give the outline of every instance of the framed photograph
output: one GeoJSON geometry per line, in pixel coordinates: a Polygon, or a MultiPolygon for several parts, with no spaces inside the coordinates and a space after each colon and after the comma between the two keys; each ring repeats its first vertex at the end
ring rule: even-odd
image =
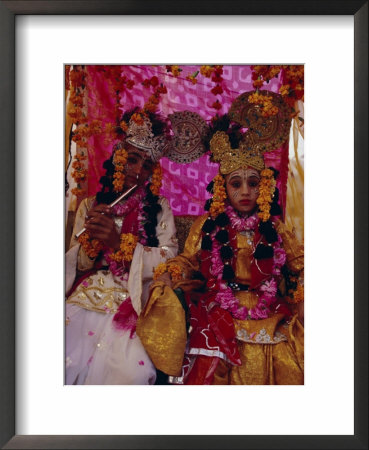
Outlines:
{"type": "MultiPolygon", "coordinates": [[[[367,448],[367,261],[367,187],[367,115],[368,6],[366,1],[338,2],[271,2],[215,4],[208,2],[173,5],[159,1],[149,5],[139,2],[132,6],[126,2],[4,1],[0,3],[1,54],[0,85],[3,108],[1,112],[1,196],[6,207],[2,221],[2,278],[1,337],[2,370],[0,422],[2,448],[301,448],[367,448]],[[133,68],[138,66],[183,67],[221,64],[227,66],[285,63],[305,66],[305,251],[305,325],[309,331],[306,343],[305,384],[300,386],[69,386],[64,384],[64,241],[65,151],[64,143],[65,65],[123,64],[133,68]]],[[[237,91],[237,79],[232,79],[233,87],[237,91]]]]}

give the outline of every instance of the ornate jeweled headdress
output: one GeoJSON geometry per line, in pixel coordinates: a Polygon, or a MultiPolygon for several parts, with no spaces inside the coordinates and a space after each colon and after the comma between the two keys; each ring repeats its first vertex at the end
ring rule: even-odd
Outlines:
{"type": "Polygon", "coordinates": [[[232,149],[228,135],[225,131],[217,131],[210,141],[210,149],[213,161],[220,163],[220,172],[223,176],[241,167],[250,166],[260,171],[264,168],[264,161],[263,154],[278,148],[288,139],[291,122],[291,109],[283,100],[281,95],[268,91],[259,91],[259,93],[253,91],[243,93],[234,100],[228,114],[230,120],[237,123],[242,127],[247,129],[237,149],[232,149]],[[269,109],[267,112],[264,104],[260,103],[260,98],[268,101],[269,109]]]}
{"type": "Polygon", "coordinates": [[[223,131],[217,131],[210,141],[210,148],[212,155],[212,160],[221,164],[219,170],[222,175],[228,174],[240,168],[251,166],[260,172],[264,167],[264,162],[262,154],[253,144],[252,141],[242,140],[238,149],[232,149],[228,135],[223,131]]]}
{"type": "Polygon", "coordinates": [[[291,109],[280,94],[262,90],[257,96],[256,91],[247,92],[243,93],[234,100],[228,113],[231,120],[248,129],[245,136],[247,140],[252,141],[253,146],[263,153],[279,148],[289,137],[291,122],[291,109]],[[264,105],[260,102],[260,98],[267,99],[271,109],[274,109],[273,113],[267,114],[265,110],[264,105]]]}
{"type": "Polygon", "coordinates": [[[128,125],[126,142],[140,149],[145,151],[153,162],[158,162],[161,157],[165,154],[168,148],[168,143],[165,136],[154,136],[150,119],[146,116],[142,115],[139,121],[135,120],[131,118],[128,125]]]}
{"type": "Polygon", "coordinates": [[[201,116],[194,112],[186,111],[181,111],[168,115],[172,125],[172,130],[174,135],[169,145],[169,149],[166,155],[172,161],[183,164],[192,162],[202,156],[206,151],[203,144],[203,136],[208,132],[208,126],[205,120],[201,116]]]}

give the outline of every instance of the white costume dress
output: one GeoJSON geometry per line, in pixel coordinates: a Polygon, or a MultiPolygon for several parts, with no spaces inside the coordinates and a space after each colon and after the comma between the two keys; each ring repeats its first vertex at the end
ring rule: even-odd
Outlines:
{"type": "MultiPolygon", "coordinates": [[[[156,377],[156,371],[139,338],[134,331],[134,327],[129,329],[130,324],[134,326],[136,318],[146,304],[149,288],[153,275],[153,269],[160,263],[177,255],[177,243],[174,219],[167,200],[161,196],[158,201],[162,208],[157,217],[156,236],[159,241],[159,247],[145,247],[139,242],[135,249],[129,273],[122,277],[113,274],[102,261],[103,267],[84,279],[66,300],[66,384],[114,385],[119,384],[154,384],[156,377]],[[134,310],[127,321],[127,329],[117,328],[113,323],[113,318],[119,307],[126,300],[131,301],[134,310]]],[[[66,293],[71,290],[77,271],[82,272],[94,268],[95,261],[90,259],[80,246],[74,237],[69,250],[66,255],[66,293]]],[[[73,236],[83,228],[86,214],[93,204],[94,196],[82,201],[77,213],[73,232],[73,236]]],[[[124,219],[116,216],[115,222],[119,233],[124,219]]]]}

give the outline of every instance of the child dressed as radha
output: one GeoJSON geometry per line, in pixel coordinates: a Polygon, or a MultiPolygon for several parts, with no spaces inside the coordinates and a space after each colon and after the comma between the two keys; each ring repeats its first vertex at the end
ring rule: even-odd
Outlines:
{"type": "Polygon", "coordinates": [[[248,103],[248,97],[253,93],[244,93],[238,104],[238,115],[231,109],[230,117],[224,117],[214,123],[207,140],[212,161],[219,163],[219,172],[209,186],[212,197],[207,203],[208,212],[194,222],[186,242],[184,252],[158,267],[148,303],[139,320],[137,331],[156,367],[168,374],[173,384],[210,384],[263,385],[267,384],[300,385],[304,383],[303,352],[304,348],[303,311],[303,247],[280,219],[279,191],[277,187],[278,171],[265,166],[264,155],[281,145],[288,137],[290,122],[289,112],[278,95],[274,94],[273,99],[280,107],[280,114],[269,120],[263,119],[257,123],[278,121],[272,133],[267,126],[268,138],[263,140],[262,132],[253,134],[249,121],[245,121],[245,110],[254,112],[246,117],[260,117],[260,112],[248,103]],[[162,327],[158,327],[160,311],[179,302],[177,294],[182,294],[183,318],[180,332],[171,326],[168,317],[162,327]],[[187,330],[187,338],[183,340],[183,329],[187,330]],[[247,124],[248,131],[241,132],[247,124]]]}

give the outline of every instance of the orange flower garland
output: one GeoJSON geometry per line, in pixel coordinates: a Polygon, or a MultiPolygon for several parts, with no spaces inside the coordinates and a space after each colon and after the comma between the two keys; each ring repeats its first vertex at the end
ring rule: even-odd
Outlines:
{"type": "Polygon", "coordinates": [[[127,261],[128,262],[132,261],[134,251],[136,247],[138,240],[138,236],[134,235],[131,233],[124,233],[120,235],[120,249],[114,253],[112,253],[109,255],[111,259],[117,262],[127,261]]]}
{"type": "Polygon", "coordinates": [[[125,176],[123,172],[125,164],[126,164],[128,155],[127,151],[124,149],[117,149],[114,154],[113,163],[115,167],[115,171],[113,177],[113,181],[114,191],[117,192],[122,192],[124,184],[125,176]]]}
{"type": "Polygon", "coordinates": [[[210,215],[214,218],[225,210],[225,206],[224,201],[227,197],[226,192],[224,185],[224,178],[219,174],[214,178],[214,182],[213,193],[214,191],[212,202],[209,211],[210,215]]]}
{"type": "Polygon", "coordinates": [[[102,130],[101,125],[101,120],[93,120],[86,124],[85,121],[80,122],[77,126],[73,133],[72,140],[77,143],[79,147],[87,148],[88,144],[87,139],[93,135],[101,134],[102,130]]]}
{"type": "Polygon", "coordinates": [[[271,98],[265,95],[260,94],[259,92],[255,92],[248,97],[248,99],[250,103],[259,105],[262,109],[261,113],[263,117],[269,117],[278,114],[278,107],[274,106],[271,98]]]}
{"type": "Polygon", "coordinates": [[[154,270],[153,280],[154,278],[155,282],[160,276],[166,272],[167,272],[167,264],[165,263],[159,263],[154,270]]]}
{"type": "Polygon", "coordinates": [[[142,114],[138,113],[134,113],[131,117],[131,120],[138,124],[138,125],[142,125],[144,121],[143,118],[142,114]]]}
{"type": "Polygon", "coordinates": [[[72,194],[76,195],[76,196],[85,194],[84,193],[84,191],[81,187],[81,183],[86,180],[87,175],[87,171],[84,166],[85,165],[81,162],[87,159],[87,156],[82,153],[78,154],[77,152],[74,157],[74,161],[72,164],[72,168],[75,170],[71,173],[71,177],[76,181],[77,187],[72,189],[72,194]]]}
{"type": "Polygon", "coordinates": [[[208,65],[204,65],[200,67],[200,73],[205,77],[210,78],[215,68],[212,66],[208,65]]]}
{"type": "Polygon", "coordinates": [[[160,189],[162,185],[162,169],[160,163],[157,163],[154,167],[152,177],[152,181],[150,185],[150,189],[153,195],[158,196],[160,192],[160,189]]]}
{"type": "Polygon", "coordinates": [[[259,211],[258,215],[263,222],[266,222],[270,217],[270,209],[276,184],[276,182],[273,175],[273,171],[270,169],[265,169],[261,171],[261,178],[259,186],[259,195],[256,201],[259,206],[259,211]]]}
{"type": "Polygon", "coordinates": [[[86,254],[92,259],[95,259],[102,250],[104,246],[103,242],[97,239],[92,239],[87,231],[86,231],[80,235],[78,239],[78,240],[86,254]]]}
{"type": "Polygon", "coordinates": [[[296,275],[296,277],[291,277],[291,281],[293,281],[297,282],[297,286],[295,290],[291,289],[288,292],[288,294],[286,298],[287,302],[291,304],[295,304],[299,303],[304,300],[304,289],[303,280],[298,280],[296,275]]]}
{"type": "Polygon", "coordinates": [[[290,86],[289,84],[285,84],[280,87],[279,92],[282,96],[285,96],[289,94],[290,90],[290,86]]]}
{"type": "Polygon", "coordinates": [[[182,280],[182,271],[181,267],[177,264],[171,264],[161,263],[154,269],[154,273],[153,278],[155,281],[163,274],[167,272],[168,272],[172,280],[172,281],[176,282],[182,280]]]}
{"type": "MultiPolygon", "coordinates": [[[[223,81],[223,76],[222,78],[223,70],[223,65],[204,65],[200,67],[200,73],[203,77],[210,78],[213,82],[218,83],[209,91],[214,95],[221,95],[224,91],[221,85],[223,81]]],[[[209,104],[209,107],[214,109],[218,111],[223,107],[219,99],[217,99],[211,104],[209,104]]],[[[194,73],[196,74],[186,77],[191,81],[196,75],[197,77],[198,72],[194,73]]]]}
{"type": "Polygon", "coordinates": [[[121,128],[123,132],[127,132],[128,128],[128,124],[124,121],[121,121],[120,124],[120,128],[121,128]]]}
{"type": "Polygon", "coordinates": [[[157,86],[159,82],[157,77],[152,77],[151,79],[147,80],[144,81],[144,86],[149,88],[151,86],[155,87],[155,89],[153,93],[148,99],[144,105],[143,110],[142,108],[143,114],[144,114],[157,112],[159,103],[160,103],[160,99],[162,94],[167,94],[167,88],[162,84],[159,86],[157,86]]]}
{"type": "Polygon", "coordinates": [[[256,66],[251,66],[253,71],[252,73],[253,85],[255,89],[261,88],[265,82],[268,83],[272,78],[277,77],[283,67],[276,65],[254,65],[256,66]]]}
{"type": "Polygon", "coordinates": [[[180,73],[183,70],[177,65],[166,65],[166,68],[167,72],[171,72],[174,77],[178,77],[180,73]]]}
{"type": "Polygon", "coordinates": [[[285,101],[288,104],[293,108],[295,106],[295,102],[299,100],[304,100],[304,65],[290,65],[288,66],[283,66],[283,81],[284,83],[279,90],[285,101]]]}
{"type": "Polygon", "coordinates": [[[198,82],[197,77],[199,73],[199,71],[197,71],[191,74],[186,76],[186,79],[191,82],[191,83],[195,85],[198,82]]]}
{"type": "MultiPolygon", "coordinates": [[[[281,72],[281,78],[283,85],[279,88],[279,92],[282,96],[287,104],[293,109],[297,100],[304,100],[304,65],[285,65],[281,66],[275,65],[257,65],[255,66],[251,66],[252,70],[253,87],[257,90],[274,77],[277,77],[281,72]]],[[[278,112],[278,108],[274,106],[273,112],[266,104],[265,113],[265,117],[276,114],[278,112]],[[275,114],[274,112],[274,108],[277,108],[275,114]]]]}
{"type": "Polygon", "coordinates": [[[170,264],[172,265],[168,265],[168,271],[171,277],[172,281],[176,282],[181,280],[182,278],[182,271],[181,267],[177,264],[170,264]]]}

